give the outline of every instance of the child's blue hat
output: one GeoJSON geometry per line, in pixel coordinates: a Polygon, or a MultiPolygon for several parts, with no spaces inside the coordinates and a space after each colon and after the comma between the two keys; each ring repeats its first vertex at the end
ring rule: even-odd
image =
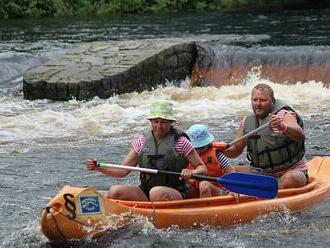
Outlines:
{"type": "Polygon", "coordinates": [[[196,125],[192,125],[187,131],[187,135],[188,135],[190,139],[192,144],[193,144],[194,148],[198,148],[203,147],[213,142],[214,140],[214,136],[208,131],[208,127],[206,125],[200,124],[194,124],[196,125]]]}

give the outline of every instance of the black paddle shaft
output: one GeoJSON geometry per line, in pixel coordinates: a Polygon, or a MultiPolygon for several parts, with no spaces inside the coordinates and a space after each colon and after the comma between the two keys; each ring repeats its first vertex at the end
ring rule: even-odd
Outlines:
{"type": "MultiPolygon", "coordinates": [[[[213,181],[218,182],[218,178],[211,177],[207,176],[199,175],[194,175],[190,178],[196,179],[201,181],[202,180],[213,181]]],[[[159,174],[167,174],[172,175],[181,176],[181,173],[179,172],[167,171],[161,170],[157,170],[159,174]]]]}

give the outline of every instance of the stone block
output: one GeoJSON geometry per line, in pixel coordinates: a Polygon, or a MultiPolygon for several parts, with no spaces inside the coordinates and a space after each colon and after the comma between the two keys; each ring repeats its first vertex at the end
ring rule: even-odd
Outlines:
{"type": "Polygon", "coordinates": [[[56,84],[52,83],[46,83],[45,86],[45,98],[50,99],[57,100],[57,89],[56,84]]]}
{"type": "Polygon", "coordinates": [[[79,92],[80,88],[79,87],[79,83],[69,83],[68,85],[68,89],[69,93],[68,91],[69,97],[71,99],[78,99],[79,101],[79,92]]]}
{"type": "Polygon", "coordinates": [[[29,99],[47,98],[58,100],[67,100],[73,97],[80,99],[89,99],[97,95],[102,98],[109,97],[114,94],[118,94],[155,88],[159,84],[164,84],[166,79],[175,80],[177,76],[181,77],[183,73],[190,71],[194,61],[189,61],[195,58],[193,54],[195,43],[188,40],[182,44],[182,39],[172,38],[172,39],[119,41],[97,42],[85,44],[40,67],[32,70],[24,75],[23,86],[24,98],[29,99]],[[184,68],[181,72],[177,70],[184,68]]]}
{"type": "Polygon", "coordinates": [[[58,82],[57,84],[56,82],[57,98],[56,100],[69,100],[69,94],[68,87],[68,83],[64,82],[58,82]]]}
{"type": "Polygon", "coordinates": [[[165,56],[164,61],[165,62],[164,65],[165,68],[174,68],[178,66],[178,58],[176,54],[173,54],[165,56]]]}

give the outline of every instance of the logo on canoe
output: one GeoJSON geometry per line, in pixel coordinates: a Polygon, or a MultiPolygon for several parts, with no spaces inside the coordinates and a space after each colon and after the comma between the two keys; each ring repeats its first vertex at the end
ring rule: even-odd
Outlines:
{"type": "Polygon", "coordinates": [[[88,214],[99,213],[101,212],[99,198],[96,196],[81,196],[80,198],[81,212],[84,214],[88,214]]]}

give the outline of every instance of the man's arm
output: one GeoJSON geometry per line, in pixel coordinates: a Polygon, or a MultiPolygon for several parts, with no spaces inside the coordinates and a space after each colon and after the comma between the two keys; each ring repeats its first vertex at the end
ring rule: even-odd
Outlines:
{"type": "Polygon", "coordinates": [[[272,129],[275,128],[285,133],[291,140],[296,141],[300,141],[304,139],[305,139],[305,135],[304,131],[299,125],[295,116],[289,112],[287,112],[284,116],[283,120],[279,120],[281,119],[276,115],[270,115],[270,125],[272,129]]]}
{"type": "MultiPolygon", "coordinates": [[[[246,145],[246,141],[244,139],[235,143],[231,146],[224,150],[224,155],[230,158],[234,158],[238,156],[243,152],[246,145]]],[[[243,125],[240,125],[240,126],[237,132],[235,139],[237,139],[243,136],[243,125]]]]}

